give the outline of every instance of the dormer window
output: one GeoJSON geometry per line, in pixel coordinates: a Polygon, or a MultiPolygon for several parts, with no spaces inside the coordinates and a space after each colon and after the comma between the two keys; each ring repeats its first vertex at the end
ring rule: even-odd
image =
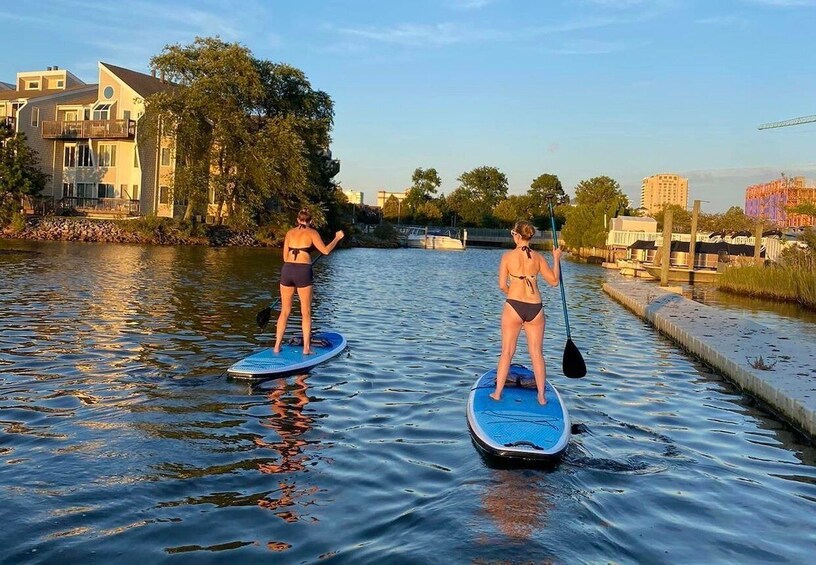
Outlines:
{"type": "Polygon", "coordinates": [[[93,113],[93,120],[110,120],[110,109],[113,104],[99,104],[94,108],[93,113]]]}
{"type": "Polygon", "coordinates": [[[64,86],[64,80],[60,79],[59,78],[56,82],[56,88],[63,88],[64,86]]]}
{"type": "Polygon", "coordinates": [[[28,81],[26,84],[26,90],[39,90],[40,86],[40,85],[39,81],[28,81]]]}

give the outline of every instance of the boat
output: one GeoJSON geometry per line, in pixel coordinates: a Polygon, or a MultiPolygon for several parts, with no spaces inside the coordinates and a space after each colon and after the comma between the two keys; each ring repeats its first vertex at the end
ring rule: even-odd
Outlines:
{"type": "Polygon", "coordinates": [[[456,228],[413,227],[408,229],[405,238],[405,246],[414,248],[448,250],[464,250],[466,246],[467,233],[466,230],[461,231],[456,228]]]}
{"type": "MultiPolygon", "coordinates": [[[[686,267],[670,267],[668,274],[668,281],[673,282],[678,282],[690,284],[701,283],[712,283],[716,282],[720,273],[716,270],[704,269],[689,269],[686,267]]],[[[661,266],[655,265],[642,264],[643,268],[653,277],[657,279],[661,279],[661,266]]]]}

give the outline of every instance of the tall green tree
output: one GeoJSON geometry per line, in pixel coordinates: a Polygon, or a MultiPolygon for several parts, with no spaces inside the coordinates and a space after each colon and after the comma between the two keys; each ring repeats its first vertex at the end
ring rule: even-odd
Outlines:
{"type": "Polygon", "coordinates": [[[657,223],[658,229],[663,230],[665,214],[668,209],[672,209],[672,231],[677,232],[690,233],[692,216],[690,212],[680,205],[672,204],[667,204],[658,212],[653,216],[657,223]]]}
{"type": "Polygon", "coordinates": [[[565,194],[562,184],[557,176],[549,173],[544,173],[533,180],[527,194],[530,198],[531,218],[534,223],[539,226],[543,226],[549,223],[549,197],[555,198],[552,203],[554,207],[569,204],[569,196],[565,194]]]}
{"type": "Polygon", "coordinates": [[[408,191],[405,203],[406,207],[411,213],[416,214],[424,205],[432,200],[437,193],[438,189],[441,185],[441,179],[435,168],[431,168],[427,169],[417,168],[412,175],[412,184],[408,191]]]}
{"type": "Polygon", "coordinates": [[[321,216],[342,211],[334,178],[340,168],[328,149],[333,121],[333,104],[326,93],[313,90],[302,72],[288,65],[280,65],[255,58],[246,47],[214,38],[197,38],[191,45],[170,45],[151,60],[151,66],[176,85],[146,100],[148,116],[156,134],[172,140],[176,149],[176,169],[171,185],[174,199],[187,201],[186,217],[206,206],[211,194],[218,207],[218,216],[224,210],[230,222],[244,223],[255,221],[271,201],[277,209],[291,210],[311,204],[321,216]]]}
{"type": "Polygon", "coordinates": [[[618,214],[625,213],[629,206],[628,198],[620,189],[619,184],[613,179],[607,176],[601,176],[581,181],[576,187],[576,205],[566,209],[566,222],[563,228],[563,236],[567,244],[574,248],[585,247],[599,247],[605,244],[608,231],[608,220],[618,214]]]}
{"type": "Polygon", "coordinates": [[[24,133],[14,133],[10,130],[3,130],[0,140],[0,223],[4,223],[10,219],[13,212],[19,209],[24,198],[35,198],[42,192],[50,176],[41,171],[39,154],[26,143],[26,137],[24,133]]]}
{"type": "Polygon", "coordinates": [[[465,223],[477,226],[491,225],[493,223],[492,210],[500,202],[507,197],[508,183],[506,175],[495,167],[483,166],[462,173],[458,179],[460,185],[447,199],[449,205],[465,223]]]}
{"type": "Polygon", "coordinates": [[[512,226],[516,221],[523,220],[532,220],[534,216],[534,210],[538,209],[535,199],[529,195],[511,195],[497,204],[493,210],[493,216],[506,227],[512,226]]]}

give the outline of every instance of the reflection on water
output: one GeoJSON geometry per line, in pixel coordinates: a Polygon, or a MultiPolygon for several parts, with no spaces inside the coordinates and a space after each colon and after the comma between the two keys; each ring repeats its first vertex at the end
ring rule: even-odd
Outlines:
{"type": "Polygon", "coordinates": [[[549,372],[583,432],[574,436],[562,463],[546,470],[500,468],[483,459],[471,442],[465,419],[466,398],[474,379],[496,365],[500,347],[499,318],[504,298],[494,288],[500,250],[471,249],[461,254],[408,249],[339,251],[316,265],[315,326],[344,333],[350,351],[302,375],[250,384],[225,378],[225,367],[271,343],[273,327],[259,333],[254,313],[276,297],[280,250],[184,248],[0,241],[0,249],[21,248],[27,253],[0,253],[0,480],[7,520],[0,537],[6,562],[83,562],[102,555],[105,560],[162,562],[171,559],[353,563],[496,562],[622,563],[808,562],[816,538],[816,451],[802,437],[599,291],[606,271],[570,262],[564,268],[573,337],[589,366],[587,378],[567,381],[559,371],[565,336],[558,289],[542,288],[548,315],[545,345],[549,372]]]}

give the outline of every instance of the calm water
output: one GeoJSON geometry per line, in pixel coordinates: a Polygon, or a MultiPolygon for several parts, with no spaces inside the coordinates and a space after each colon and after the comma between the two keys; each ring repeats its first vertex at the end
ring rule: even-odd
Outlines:
{"type": "Polygon", "coordinates": [[[575,436],[562,464],[546,470],[496,468],[479,456],[466,429],[465,404],[471,382],[495,364],[499,350],[498,315],[503,302],[494,282],[500,251],[347,250],[336,253],[317,264],[316,325],[345,333],[351,346],[347,353],[303,376],[252,385],[223,377],[226,366],[270,342],[254,325],[254,314],[275,296],[279,250],[174,248],[83,244],[2,242],[0,248],[29,249],[36,254],[0,254],[0,483],[4,502],[0,546],[3,562],[103,562],[139,558],[147,562],[425,563],[552,562],[563,563],[809,563],[816,541],[816,452],[805,440],[600,292],[603,269],[570,263],[565,268],[574,340],[586,358],[590,375],[574,382],[557,374],[565,339],[557,289],[547,289],[549,322],[545,345],[551,375],[584,433],[575,436]]]}

